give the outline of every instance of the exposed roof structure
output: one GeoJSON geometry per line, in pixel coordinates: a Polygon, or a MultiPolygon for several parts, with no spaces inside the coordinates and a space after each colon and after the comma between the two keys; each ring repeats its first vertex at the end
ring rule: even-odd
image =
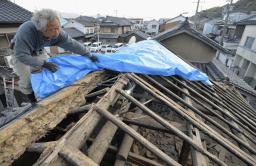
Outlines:
{"type": "Polygon", "coordinates": [[[0,23],[22,23],[26,21],[30,20],[31,16],[32,18],[32,13],[29,11],[19,6],[8,0],[0,0],[0,23]]]}
{"type": "Polygon", "coordinates": [[[229,84],[231,84],[238,89],[240,93],[242,93],[246,96],[250,95],[251,96],[255,99],[250,102],[250,103],[255,109],[256,107],[256,102],[255,104],[256,98],[256,91],[250,86],[242,79],[238,76],[232,71],[230,70],[219,61],[217,59],[213,59],[210,63],[192,63],[192,64],[205,73],[213,80],[216,81],[224,81],[229,84]]]}
{"type": "Polygon", "coordinates": [[[219,44],[213,40],[202,34],[194,29],[190,27],[189,23],[186,19],[182,24],[168,30],[158,34],[152,38],[158,41],[162,41],[170,37],[175,36],[182,33],[186,33],[194,37],[208,45],[213,48],[217,50],[219,50],[223,52],[228,54],[232,54],[232,52],[226,49],[219,44]]]}
{"type": "Polygon", "coordinates": [[[72,38],[75,38],[84,37],[84,34],[80,31],[73,27],[69,28],[63,28],[63,30],[69,34],[72,38]]]}
{"type": "Polygon", "coordinates": [[[20,155],[24,153],[35,154],[30,164],[41,165],[69,164],[82,165],[112,165],[123,163],[141,165],[190,165],[198,163],[208,165],[255,165],[256,143],[256,117],[256,113],[233,87],[215,81],[212,87],[206,86],[201,83],[188,81],[177,77],[166,77],[129,74],[107,73],[102,71],[90,74],[71,86],[64,89],[46,99],[41,101],[31,110],[15,121],[0,129],[0,164],[23,163],[26,159],[20,155]]]}

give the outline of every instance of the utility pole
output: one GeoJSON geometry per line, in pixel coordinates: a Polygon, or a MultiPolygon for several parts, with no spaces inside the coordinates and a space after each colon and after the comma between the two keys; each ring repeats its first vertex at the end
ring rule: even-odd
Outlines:
{"type": "Polygon", "coordinates": [[[223,46],[224,35],[226,34],[228,21],[229,17],[230,9],[232,6],[233,0],[230,0],[230,5],[228,2],[227,6],[226,15],[224,23],[223,29],[220,40],[220,44],[223,46]]]}
{"type": "Polygon", "coordinates": [[[118,10],[114,10],[115,14],[116,18],[117,16],[118,10]]]}
{"type": "Polygon", "coordinates": [[[196,11],[195,13],[195,17],[194,24],[196,30],[198,26],[199,25],[197,25],[199,21],[198,12],[200,1],[201,0],[198,0],[197,3],[196,11]]]}

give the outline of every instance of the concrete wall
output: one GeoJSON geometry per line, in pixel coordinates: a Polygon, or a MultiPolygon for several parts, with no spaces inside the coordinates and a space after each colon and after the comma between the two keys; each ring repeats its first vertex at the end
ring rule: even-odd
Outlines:
{"type": "Polygon", "coordinates": [[[206,44],[199,40],[187,34],[183,33],[162,41],[163,45],[165,45],[167,48],[168,49],[177,55],[178,55],[184,59],[189,61],[190,62],[194,62],[207,63],[211,61],[215,56],[216,52],[216,50],[215,50],[206,44]]]}
{"type": "Polygon", "coordinates": [[[158,34],[159,30],[159,23],[156,21],[152,21],[150,22],[149,22],[146,28],[146,33],[151,34],[158,34]],[[156,26],[156,28],[152,28],[152,26],[156,26]]]}
{"type": "Polygon", "coordinates": [[[238,76],[242,78],[246,82],[253,88],[255,89],[256,85],[256,25],[247,25],[244,30],[241,40],[237,49],[235,60],[233,66],[233,67],[237,67],[239,71],[237,72],[238,76]],[[244,45],[248,36],[250,37],[254,37],[255,39],[252,45],[252,47],[251,49],[247,48],[244,47],[244,45]]]}
{"type": "Polygon", "coordinates": [[[229,55],[227,55],[225,54],[220,52],[218,56],[218,60],[222,62],[225,66],[230,67],[233,63],[234,59],[235,58],[229,55]]]}
{"type": "Polygon", "coordinates": [[[2,34],[0,34],[0,49],[3,48],[8,48],[9,46],[9,42],[6,35],[2,34]]]}
{"type": "MultiPolygon", "coordinates": [[[[243,35],[240,41],[240,45],[239,43],[240,46],[244,46],[244,44],[246,40],[247,36],[254,37],[256,38],[256,25],[248,25],[245,27],[245,31],[244,29],[243,35]]],[[[252,47],[252,50],[256,50],[256,43],[255,41],[252,47]]]]}
{"type": "Polygon", "coordinates": [[[159,26],[159,31],[162,32],[172,28],[178,25],[180,23],[178,22],[173,22],[169,23],[163,24],[159,26]]]}
{"type": "Polygon", "coordinates": [[[131,30],[131,27],[126,26],[128,27],[106,27],[108,26],[105,27],[101,26],[100,28],[100,32],[103,33],[108,33],[117,34],[121,34],[126,33],[126,32],[131,30]]]}

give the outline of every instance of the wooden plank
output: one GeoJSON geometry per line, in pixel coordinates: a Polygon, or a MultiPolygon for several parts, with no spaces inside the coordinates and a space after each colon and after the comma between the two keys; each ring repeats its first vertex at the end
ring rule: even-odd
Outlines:
{"type": "Polygon", "coordinates": [[[37,107],[32,111],[17,120],[4,128],[0,130],[0,165],[9,165],[17,158],[24,153],[25,149],[29,146],[34,142],[43,136],[50,130],[54,128],[59,122],[63,120],[68,113],[76,107],[80,106],[81,104],[85,102],[83,96],[88,93],[97,86],[98,83],[105,77],[105,73],[101,71],[102,72],[95,72],[91,74],[76,82],[76,84],[82,86],[71,86],[61,90],[55,94],[37,103],[37,107]]]}
{"type": "MultiPolygon", "coordinates": [[[[228,150],[245,162],[250,165],[256,165],[256,160],[251,156],[239,148],[227,139],[225,138],[217,132],[202,121],[195,117],[193,117],[188,114],[187,114],[186,110],[177,103],[158,90],[148,83],[143,80],[135,74],[128,75],[128,77],[134,81],[153,96],[166,104],[175,111],[181,115],[181,116],[194,125],[203,132],[223,146],[228,150]]],[[[213,155],[206,151],[200,147],[196,147],[198,145],[191,142],[190,144],[192,145],[199,150],[210,158],[216,162],[221,165],[226,165],[225,163],[221,161],[213,155]]],[[[185,137],[182,136],[184,140],[185,137]]],[[[189,141],[189,139],[186,140],[189,141]]]]}
{"type": "Polygon", "coordinates": [[[143,137],[135,131],[130,127],[114,116],[106,110],[104,109],[102,109],[96,106],[95,109],[95,110],[101,114],[106,118],[123,130],[137,141],[139,142],[146,148],[165,162],[170,165],[180,166],[180,164],[178,163],[173,159],[163,152],[158,148],[143,137]]]}
{"type": "MultiPolygon", "coordinates": [[[[58,142],[56,146],[61,143],[64,138],[65,140],[65,144],[78,149],[82,148],[82,147],[93,130],[96,125],[97,125],[101,118],[101,117],[97,112],[92,109],[90,109],[90,111],[81,118],[76,124],[76,125],[71,128],[58,142]]],[[[117,89],[123,88],[128,82],[128,80],[125,76],[121,76],[116,82],[107,93],[101,98],[97,104],[99,106],[102,108],[107,108],[114,103],[115,103],[119,96],[115,91],[117,89]]],[[[62,159],[54,152],[62,150],[60,149],[62,148],[53,150],[48,148],[43,152],[47,152],[49,153],[44,153],[40,158],[35,165],[54,165],[54,166],[58,165],[62,165],[62,159]]]]}
{"type": "Polygon", "coordinates": [[[71,164],[75,166],[96,166],[99,164],[97,164],[91,159],[84,154],[80,151],[77,149],[73,148],[69,146],[65,146],[59,153],[60,156],[64,158],[65,158],[66,161],[71,164]]]}
{"type": "MultiPolygon", "coordinates": [[[[205,166],[209,165],[208,161],[203,154],[199,152],[195,149],[190,146],[186,143],[184,144],[183,142],[183,146],[182,149],[183,149],[185,153],[184,156],[181,152],[181,157],[179,158],[179,162],[183,165],[185,165],[185,161],[189,160],[188,159],[189,152],[191,149],[192,155],[192,160],[193,165],[200,166],[205,166]],[[187,149],[187,150],[184,149],[188,148],[187,149]]],[[[194,127],[191,123],[188,122],[187,124],[188,134],[192,139],[195,142],[200,146],[203,148],[201,141],[201,139],[200,134],[198,129],[194,127]]],[[[189,98],[185,95],[183,95],[184,100],[189,104],[192,105],[192,102],[190,98],[189,98]]],[[[189,116],[195,117],[195,116],[194,112],[190,109],[187,109],[187,113],[191,115],[189,116]]],[[[187,89],[183,88],[183,90],[185,93],[189,93],[189,91],[187,89]]],[[[198,119],[202,120],[199,116],[198,119]]]]}

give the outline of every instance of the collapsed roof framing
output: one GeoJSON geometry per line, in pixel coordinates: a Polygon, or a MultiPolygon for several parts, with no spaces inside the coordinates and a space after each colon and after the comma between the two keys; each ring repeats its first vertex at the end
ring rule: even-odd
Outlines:
{"type": "MultiPolygon", "coordinates": [[[[127,74],[122,74],[111,79],[97,84],[101,86],[97,91],[86,95],[92,89],[88,90],[83,94],[87,100],[86,105],[74,111],[74,104],[71,108],[66,107],[72,103],[70,102],[64,105],[65,112],[59,120],[51,125],[45,124],[48,128],[36,136],[26,140],[26,144],[15,141],[15,152],[9,148],[14,148],[14,145],[10,146],[11,139],[17,140],[28,135],[17,132],[15,135],[11,127],[6,127],[5,131],[11,133],[4,137],[0,130],[1,141],[0,160],[0,164],[10,164],[14,158],[18,158],[25,150],[41,154],[34,165],[96,165],[106,163],[106,156],[111,154],[115,156],[112,160],[110,165],[123,165],[128,162],[133,164],[142,165],[214,165],[232,165],[232,161],[236,164],[255,165],[256,143],[256,113],[251,107],[236,90],[224,84],[214,82],[213,87],[206,86],[198,82],[193,82],[174,77],[149,76],[145,75],[127,74]],[[63,133],[60,138],[49,142],[41,142],[37,140],[41,137],[55,127],[65,114],[67,117],[71,112],[77,114],[81,113],[81,118],[63,133]],[[150,137],[144,135],[141,129],[145,129],[156,132],[164,133],[169,138],[174,137],[177,141],[172,145],[166,144],[163,146],[175,146],[177,150],[177,155],[172,155],[158,144],[152,142],[147,138],[158,139],[154,136],[150,137]],[[166,113],[172,115],[167,117],[158,112],[158,110],[151,107],[155,102],[168,108],[166,113]],[[146,148],[154,157],[148,157],[148,155],[140,155],[131,148],[139,143],[139,149],[146,148]],[[213,152],[214,147],[218,147],[218,153],[213,152]],[[109,82],[115,80],[114,85],[109,82]],[[180,142],[180,148],[176,147],[180,142]],[[123,136],[118,135],[123,132],[123,136]],[[228,162],[227,158],[232,158],[228,162]]],[[[62,99],[70,97],[69,100],[83,100],[83,102],[78,102],[75,106],[80,106],[85,103],[84,98],[81,94],[73,97],[69,94],[59,93],[62,94],[62,99]]],[[[58,108],[55,113],[56,103],[47,101],[49,104],[46,110],[51,109],[51,114],[59,115],[58,108]]],[[[27,117],[27,121],[32,122],[36,120],[31,117],[27,117]]],[[[37,113],[37,118],[45,116],[37,113]]],[[[43,113],[42,109],[34,111],[43,113]]],[[[13,123],[17,125],[19,120],[13,123]]]]}

